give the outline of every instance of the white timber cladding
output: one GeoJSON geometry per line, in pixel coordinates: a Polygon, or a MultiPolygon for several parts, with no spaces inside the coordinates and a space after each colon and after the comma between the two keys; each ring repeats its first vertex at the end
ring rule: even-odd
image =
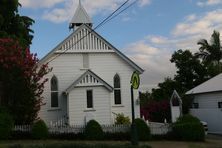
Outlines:
{"type": "Polygon", "coordinates": [[[216,93],[211,93],[203,94],[195,95],[193,103],[194,102],[199,104],[199,108],[206,108],[211,109],[218,108],[218,102],[222,102],[222,92],[214,92],[216,93]]]}
{"type": "MultiPolygon", "coordinates": [[[[70,112],[73,108],[70,103],[74,96],[75,89],[81,89],[79,88],[74,88],[71,95],[68,96],[69,100],[66,100],[66,97],[61,93],[64,91],[74,82],[75,78],[77,78],[85,72],[82,66],[83,58],[83,53],[72,53],[68,54],[63,54],[51,62],[50,61],[49,66],[53,68],[52,72],[45,76],[50,79],[54,75],[58,78],[59,96],[59,110],[54,110],[50,108],[50,84],[48,81],[45,87],[43,103],[47,103],[41,109],[40,117],[47,121],[48,124],[51,121],[55,121],[67,114],[69,115],[70,121],[75,119],[71,116],[70,112]],[[67,104],[69,104],[67,108],[67,104]]],[[[100,77],[111,86],[113,86],[113,79],[116,73],[120,76],[121,86],[121,93],[122,105],[114,105],[114,93],[109,91],[109,96],[110,106],[106,110],[110,108],[109,112],[110,114],[106,117],[113,120],[106,120],[113,124],[114,122],[115,114],[119,113],[123,113],[131,118],[131,105],[130,86],[130,82],[131,76],[134,70],[127,62],[122,59],[115,53],[88,53],[89,63],[89,67],[91,71],[92,71],[100,77]]],[[[139,106],[137,102],[138,98],[138,91],[135,90],[134,92],[136,117],[139,117],[139,106]]],[[[81,87],[82,91],[80,91],[85,93],[87,87],[81,87]]],[[[90,76],[88,76],[90,82],[97,83],[97,81],[94,82],[94,79],[90,79],[90,76]]],[[[100,86],[105,89],[108,94],[108,90],[103,86],[100,86]]],[[[84,85],[83,80],[82,83],[77,84],[79,85],[84,85]]],[[[86,97],[83,94],[82,97],[86,97]]],[[[107,112],[104,109],[103,112],[107,112]]],[[[74,123],[73,121],[69,123],[74,123]]],[[[78,115],[82,116],[83,114],[78,115]]],[[[80,122],[83,123],[83,121],[80,122]]]]}
{"type": "MultiPolygon", "coordinates": [[[[45,56],[38,64],[41,65],[49,62],[49,67],[53,67],[53,71],[44,77],[51,79],[54,74],[58,80],[59,103],[58,108],[51,108],[50,81],[46,84],[43,96],[45,105],[41,107],[40,118],[44,119],[47,123],[56,122],[65,117],[68,116],[68,123],[71,125],[84,125],[86,121],[93,119],[97,120],[100,124],[113,124],[117,113],[121,113],[131,118],[131,105],[130,82],[131,76],[134,71],[137,71],[141,74],[144,70],[137,65],[93,30],[91,20],[86,12],[80,3],[69,26],[74,32],[72,33],[45,56]],[[113,79],[116,74],[118,74],[120,78],[121,98],[121,104],[116,105],[114,104],[113,79]],[[93,98],[93,108],[87,108],[87,90],[92,90],[93,98]]],[[[140,111],[138,97],[138,91],[134,90],[135,117],[140,117],[140,111]]]]}
{"type": "Polygon", "coordinates": [[[99,87],[86,87],[76,88],[72,90],[69,94],[69,118],[70,116],[69,124],[72,125],[85,125],[88,114],[91,114],[93,119],[94,119],[100,123],[101,124],[110,124],[111,122],[111,112],[110,97],[110,93],[107,89],[102,86],[97,86],[99,87]],[[92,90],[93,92],[93,108],[87,109],[87,99],[86,94],[87,90],[92,90]]]}
{"type": "Polygon", "coordinates": [[[76,32],[66,40],[65,40],[63,44],[61,44],[57,51],[57,53],[66,51],[67,52],[87,52],[85,51],[92,52],[112,52],[114,51],[110,49],[112,48],[108,45],[91,30],[90,29],[86,27],[82,27],[81,29],[77,30],[77,32],[76,32]]]}
{"type": "Polygon", "coordinates": [[[190,113],[194,116],[195,116],[201,120],[202,121],[207,122],[208,127],[208,131],[209,133],[222,134],[222,111],[220,109],[216,108],[200,108],[198,109],[190,109],[190,113]]]}
{"type": "Polygon", "coordinates": [[[199,104],[199,108],[195,109],[191,109],[190,112],[193,115],[199,118],[199,119],[208,123],[208,129],[209,133],[213,133],[222,134],[222,109],[220,108],[218,108],[218,102],[222,102],[222,92],[213,92],[215,93],[198,94],[194,96],[194,102],[199,104]]]}

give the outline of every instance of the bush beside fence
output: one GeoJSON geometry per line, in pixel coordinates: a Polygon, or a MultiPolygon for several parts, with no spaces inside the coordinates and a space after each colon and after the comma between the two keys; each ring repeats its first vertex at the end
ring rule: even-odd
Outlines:
{"type": "MultiPolygon", "coordinates": [[[[70,133],[83,133],[85,128],[85,126],[81,125],[73,125],[69,126],[50,126],[48,127],[50,135],[51,134],[70,133]]],[[[151,135],[164,135],[171,131],[171,128],[169,124],[162,123],[150,122],[149,121],[148,126],[149,126],[151,131],[151,135]]],[[[128,132],[130,129],[130,125],[101,125],[103,132],[107,133],[111,133],[128,132]]],[[[31,125],[18,125],[16,126],[15,126],[13,131],[28,132],[30,132],[32,127],[31,125]]]]}
{"type": "MultiPolygon", "coordinates": [[[[79,133],[83,133],[85,128],[85,126],[81,125],[72,125],[70,126],[48,126],[49,132],[49,133],[53,134],[68,133],[75,133],[75,134],[79,133]]],[[[130,129],[130,125],[101,125],[101,126],[103,130],[103,132],[113,133],[120,132],[128,132],[130,129]]],[[[13,131],[28,132],[30,132],[32,128],[32,126],[30,125],[17,125],[15,126],[13,131]]]]}

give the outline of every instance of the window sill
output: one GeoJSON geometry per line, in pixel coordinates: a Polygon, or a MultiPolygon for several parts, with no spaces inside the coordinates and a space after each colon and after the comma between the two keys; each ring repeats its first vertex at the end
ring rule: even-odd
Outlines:
{"type": "Polygon", "coordinates": [[[87,108],[89,109],[85,109],[84,112],[95,112],[96,110],[92,108],[87,108]]]}
{"type": "Polygon", "coordinates": [[[60,111],[62,109],[60,108],[52,108],[48,109],[48,111],[60,111]]]}
{"type": "Polygon", "coordinates": [[[116,105],[111,106],[113,107],[124,107],[124,105],[120,104],[116,105]]]}

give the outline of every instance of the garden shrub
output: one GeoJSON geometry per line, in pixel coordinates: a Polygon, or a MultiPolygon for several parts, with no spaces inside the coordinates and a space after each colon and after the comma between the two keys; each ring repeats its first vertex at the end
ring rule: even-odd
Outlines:
{"type": "Polygon", "coordinates": [[[185,115],[181,117],[173,124],[173,126],[172,127],[174,135],[179,140],[192,141],[204,141],[205,139],[205,132],[204,128],[199,119],[190,115],[185,115]]]}
{"type": "Polygon", "coordinates": [[[90,120],[87,124],[85,128],[85,132],[84,135],[85,133],[85,138],[88,140],[101,140],[103,137],[103,132],[102,128],[98,122],[94,120],[90,120]]]}
{"type": "Polygon", "coordinates": [[[118,113],[115,119],[115,124],[130,124],[130,118],[128,116],[124,116],[124,114],[123,113],[119,113],[119,115],[118,113]]]}
{"type": "Polygon", "coordinates": [[[199,119],[189,114],[187,114],[183,116],[178,118],[176,122],[177,123],[192,123],[190,122],[194,123],[198,123],[201,121],[199,119]]]}
{"type": "Polygon", "coordinates": [[[163,123],[165,119],[169,122],[170,120],[171,122],[171,119],[170,104],[168,100],[159,100],[157,101],[152,99],[152,100],[147,103],[148,104],[143,105],[140,109],[141,116],[145,118],[145,120],[148,120],[154,122],[159,122],[163,123]]]}
{"type": "Polygon", "coordinates": [[[149,140],[151,138],[151,134],[150,129],[146,122],[142,119],[139,118],[134,120],[136,127],[137,131],[138,139],[142,141],[149,140]]]}
{"type": "Polygon", "coordinates": [[[0,139],[7,139],[9,138],[14,125],[13,120],[10,114],[6,111],[2,109],[0,109],[0,139]]]}
{"type": "Polygon", "coordinates": [[[44,139],[48,138],[49,133],[48,132],[48,128],[44,121],[42,120],[37,120],[39,121],[35,122],[32,128],[31,135],[32,133],[32,138],[37,139],[44,139]]]}

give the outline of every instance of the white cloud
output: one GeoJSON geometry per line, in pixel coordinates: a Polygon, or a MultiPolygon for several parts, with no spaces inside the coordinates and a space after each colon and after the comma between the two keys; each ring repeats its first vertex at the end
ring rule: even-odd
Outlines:
{"type": "Polygon", "coordinates": [[[221,24],[222,16],[222,9],[218,9],[210,12],[208,12],[201,16],[192,17],[191,21],[189,17],[183,22],[177,24],[175,28],[172,32],[173,35],[177,37],[178,36],[198,36],[196,35],[203,36],[208,36],[215,30],[221,31],[222,29],[222,22],[221,24]]]}
{"type": "MultiPolygon", "coordinates": [[[[78,6],[79,0],[19,0],[23,7],[28,8],[33,8],[37,9],[40,8],[44,8],[44,11],[42,15],[42,18],[56,23],[59,23],[71,20],[72,16],[73,16],[77,6],[78,6]]],[[[110,12],[114,10],[123,3],[126,1],[124,0],[83,0],[81,1],[87,11],[91,17],[94,15],[104,13],[102,14],[110,12]]],[[[141,7],[143,7],[150,4],[152,0],[139,0],[137,4],[141,7]]],[[[132,0],[128,2],[130,3],[133,2],[132,0]]]]}
{"type": "Polygon", "coordinates": [[[150,4],[151,2],[151,0],[139,0],[139,6],[142,7],[150,4]]]}
{"type": "Polygon", "coordinates": [[[62,9],[56,8],[58,9],[54,9],[50,12],[46,11],[44,15],[43,14],[43,19],[49,20],[53,22],[58,23],[66,21],[68,18],[69,20],[69,17],[64,9],[62,9]]]}
{"type": "Polygon", "coordinates": [[[188,16],[187,15],[186,20],[190,22],[190,21],[194,21],[195,20],[197,16],[194,14],[192,14],[188,16]]]}
{"type": "MultiPolygon", "coordinates": [[[[165,77],[169,76],[173,76],[174,72],[175,74],[175,69],[174,65],[169,62],[172,52],[172,51],[165,48],[159,48],[152,45],[151,37],[145,37],[145,38],[141,40],[134,43],[132,43],[126,47],[125,46],[125,51],[127,51],[127,55],[134,61],[144,69],[146,70],[142,76],[141,78],[142,86],[143,84],[145,88],[149,89],[155,87],[157,83],[163,81],[165,77]],[[148,85],[149,83],[149,87],[147,87],[148,85]]],[[[153,37],[157,39],[159,37],[153,37]]]]}
{"type": "Polygon", "coordinates": [[[217,30],[222,33],[222,26],[221,22],[222,18],[222,9],[217,10],[213,11],[200,15],[192,14],[185,17],[183,22],[178,23],[172,31],[169,36],[151,35],[145,37],[139,41],[132,43],[126,47],[127,55],[142,67],[147,70],[145,72],[142,76],[142,84],[148,88],[152,87],[163,81],[165,77],[172,76],[174,75],[176,70],[174,64],[170,63],[170,59],[173,52],[179,49],[188,49],[193,52],[197,52],[199,47],[197,44],[198,40],[204,38],[209,40],[213,30],[217,30]],[[146,85],[149,84],[149,87],[146,85]]]}
{"type": "Polygon", "coordinates": [[[56,5],[57,4],[64,2],[66,0],[19,0],[19,1],[22,5],[23,7],[30,8],[50,8],[56,5]]]}
{"type": "Polygon", "coordinates": [[[199,1],[198,0],[197,5],[201,7],[206,6],[212,6],[220,4],[222,4],[222,0],[201,0],[203,1],[199,1]]]}

